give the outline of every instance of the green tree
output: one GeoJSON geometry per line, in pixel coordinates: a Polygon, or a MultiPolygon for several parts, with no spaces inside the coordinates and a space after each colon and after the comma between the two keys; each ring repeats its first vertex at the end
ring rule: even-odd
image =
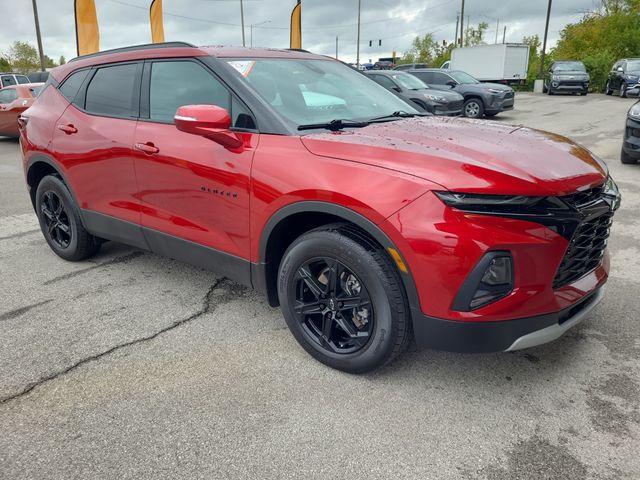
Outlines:
{"type": "Polygon", "coordinates": [[[36,49],[27,42],[16,41],[10,46],[8,55],[14,72],[26,73],[38,71],[40,66],[39,57],[36,49]]]}
{"type": "Polygon", "coordinates": [[[480,22],[477,27],[468,27],[465,34],[465,46],[474,46],[484,44],[484,37],[489,27],[488,23],[484,22],[480,22]]]}
{"type": "Polygon", "coordinates": [[[58,65],[62,65],[66,64],[66,60],[64,56],[60,56],[58,63],[58,65]]]}
{"type": "Polygon", "coordinates": [[[2,56],[0,56],[0,72],[9,72],[12,70],[11,65],[8,59],[2,56]]]}
{"type": "Polygon", "coordinates": [[[46,68],[53,68],[57,66],[58,66],[53,59],[46,55],[44,55],[45,65],[46,68]]]}

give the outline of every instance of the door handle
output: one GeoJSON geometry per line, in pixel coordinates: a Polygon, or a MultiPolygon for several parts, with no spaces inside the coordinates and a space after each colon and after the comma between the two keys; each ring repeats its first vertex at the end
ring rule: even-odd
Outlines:
{"type": "Polygon", "coordinates": [[[150,155],[152,154],[156,154],[159,152],[159,148],[155,146],[152,142],[149,142],[145,143],[136,143],[134,147],[138,150],[145,153],[150,155]]]}
{"type": "Polygon", "coordinates": [[[69,135],[74,134],[78,132],[77,128],[74,125],[70,124],[58,124],[57,128],[62,131],[69,135]]]}

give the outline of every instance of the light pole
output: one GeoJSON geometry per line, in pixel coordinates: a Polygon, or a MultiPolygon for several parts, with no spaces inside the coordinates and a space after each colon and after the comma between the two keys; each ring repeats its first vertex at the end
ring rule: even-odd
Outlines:
{"type": "Polygon", "coordinates": [[[464,20],[465,0],[462,0],[461,8],[460,21],[460,47],[464,47],[464,20]]]}
{"type": "Polygon", "coordinates": [[[250,46],[253,47],[253,27],[255,27],[266,24],[272,22],[269,20],[268,20],[254,24],[251,24],[250,27],[250,46]]]}
{"type": "Polygon", "coordinates": [[[39,53],[41,69],[44,72],[46,69],[45,61],[43,51],[41,35],[39,23],[39,20],[36,0],[32,0],[33,11],[34,13],[35,26],[39,53]]]}
{"type": "Polygon", "coordinates": [[[542,80],[544,76],[544,64],[546,53],[546,49],[548,34],[550,19],[552,4],[552,0],[548,0],[548,6],[546,20],[545,31],[544,35],[543,46],[541,56],[540,66],[538,76],[538,80],[542,80]]]}
{"type": "Polygon", "coordinates": [[[241,21],[242,35],[242,39],[243,47],[245,47],[246,46],[245,37],[244,14],[243,5],[243,0],[240,0],[241,21]]]}

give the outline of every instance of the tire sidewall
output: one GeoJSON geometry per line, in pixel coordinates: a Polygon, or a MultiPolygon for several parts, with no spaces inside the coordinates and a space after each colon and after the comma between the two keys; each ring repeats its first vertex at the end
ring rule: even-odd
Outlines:
{"type": "Polygon", "coordinates": [[[41,229],[44,236],[51,249],[59,256],[65,259],[73,259],[78,249],[79,232],[81,227],[80,218],[75,203],[63,182],[56,177],[50,176],[46,176],[39,184],[37,189],[35,198],[36,212],[41,229]],[[69,244],[66,248],[62,248],[53,241],[48,231],[44,215],[41,210],[42,197],[49,191],[55,193],[61,201],[69,219],[71,231],[71,240],[69,244]]]}
{"type": "Polygon", "coordinates": [[[464,115],[468,118],[477,119],[482,118],[484,114],[484,107],[482,101],[478,99],[474,98],[473,98],[466,101],[463,108],[464,115]],[[471,116],[467,115],[467,107],[473,103],[474,103],[478,105],[478,114],[475,116],[471,116]]]}
{"type": "Polygon", "coordinates": [[[385,277],[382,270],[364,248],[356,243],[334,232],[321,231],[314,232],[295,242],[286,252],[279,270],[278,281],[278,292],[283,313],[288,326],[294,336],[307,352],[322,362],[334,368],[355,373],[369,371],[382,365],[389,359],[393,352],[397,326],[393,319],[392,309],[389,300],[390,293],[381,279],[385,277]],[[307,336],[292,307],[295,300],[295,283],[294,278],[301,265],[316,257],[328,257],[339,261],[355,274],[364,285],[372,301],[375,322],[371,337],[367,345],[356,352],[348,354],[337,354],[324,349],[307,336]]]}

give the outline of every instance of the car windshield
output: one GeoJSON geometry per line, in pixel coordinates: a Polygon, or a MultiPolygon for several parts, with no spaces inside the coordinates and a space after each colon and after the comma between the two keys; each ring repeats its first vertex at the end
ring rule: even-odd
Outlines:
{"type": "Polygon", "coordinates": [[[462,84],[476,84],[480,83],[479,81],[470,75],[464,72],[460,71],[452,71],[447,73],[459,83],[462,84]]]}
{"type": "Polygon", "coordinates": [[[259,94],[268,103],[285,118],[298,126],[331,122],[333,120],[365,121],[378,117],[388,116],[400,111],[415,114],[419,113],[396,96],[364,75],[341,63],[332,60],[264,58],[262,59],[248,59],[228,60],[229,64],[237,70],[259,94]]]}
{"type": "Polygon", "coordinates": [[[627,70],[630,71],[640,71],[640,60],[635,60],[637,61],[631,61],[627,62],[627,70]]]}
{"type": "Polygon", "coordinates": [[[553,72],[571,71],[575,71],[586,72],[585,65],[580,62],[569,62],[565,63],[559,63],[553,66],[553,72]]]}
{"type": "Polygon", "coordinates": [[[404,73],[398,73],[391,76],[395,80],[405,88],[412,90],[428,89],[429,87],[423,82],[419,79],[413,75],[404,73]]]}

